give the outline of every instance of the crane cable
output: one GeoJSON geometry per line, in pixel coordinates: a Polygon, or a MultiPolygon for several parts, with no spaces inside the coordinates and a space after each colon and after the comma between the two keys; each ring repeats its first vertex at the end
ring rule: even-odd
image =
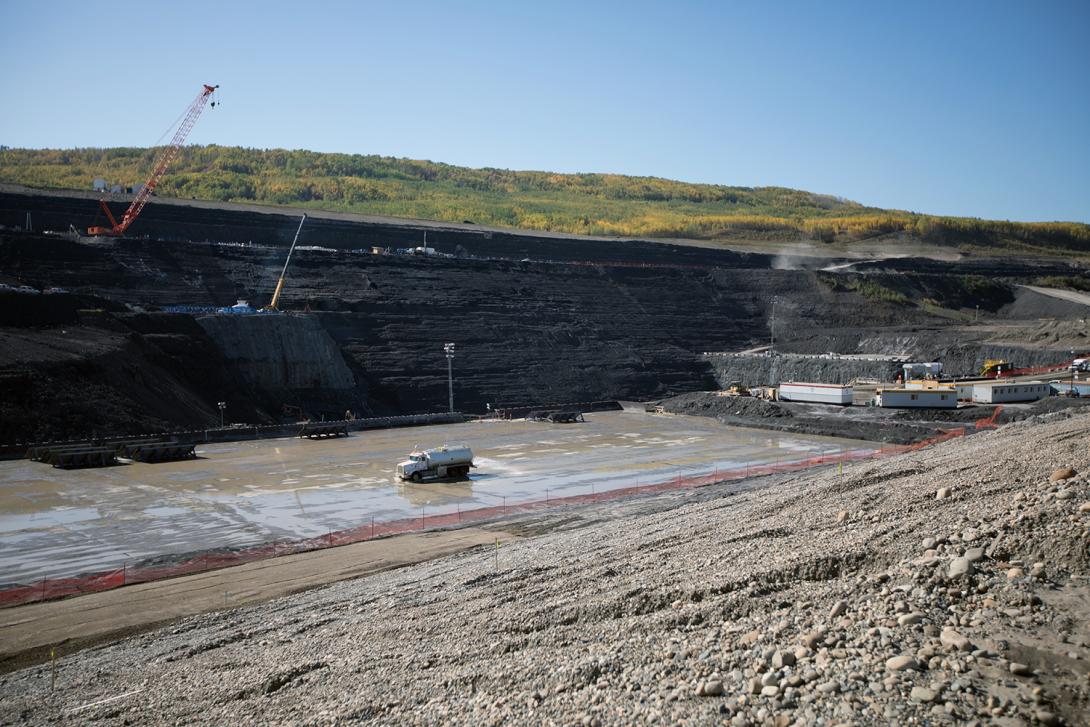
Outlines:
{"type": "Polygon", "coordinates": [[[159,137],[152,146],[153,149],[160,146],[166,136],[175,130],[178,126],[183,116],[185,116],[189,110],[188,108],[183,110],[159,137]]]}
{"type": "MultiPolygon", "coordinates": [[[[170,134],[177,129],[182,118],[191,110],[188,108],[182,111],[158,138],[152,146],[153,149],[159,147],[162,143],[167,135],[170,134]]],[[[210,105],[214,108],[217,102],[213,101],[210,105]]]]}

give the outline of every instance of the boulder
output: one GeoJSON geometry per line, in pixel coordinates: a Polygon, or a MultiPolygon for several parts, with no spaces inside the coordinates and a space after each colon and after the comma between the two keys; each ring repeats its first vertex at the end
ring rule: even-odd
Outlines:
{"type": "Polygon", "coordinates": [[[1077,473],[1075,469],[1071,467],[1062,467],[1054,470],[1051,474],[1049,480],[1051,482],[1056,482],[1066,480],[1076,476],[1077,473]]]}

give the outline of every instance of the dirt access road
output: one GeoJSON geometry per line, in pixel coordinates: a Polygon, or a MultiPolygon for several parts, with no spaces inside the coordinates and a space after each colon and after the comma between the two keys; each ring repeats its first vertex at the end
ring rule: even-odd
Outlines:
{"type": "Polygon", "coordinates": [[[1063,300],[1080,304],[1090,306],[1090,295],[1076,291],[1027,285],[1022,287],[1040,294],[1063,300]]]}
{"type": "Polygon", "coordinates": [[[106,591],[68,599],[0,610],[0,674],[46,659],[54,646],[60,654],[69,654],[86,647],[157,627],[185,616],[261,602],[331,583],[429,560],[479,546],[498,546],[514,537],[500,530],[469,527],[461,529],[410,534],[253,562],[244,565],[106,591]]]}

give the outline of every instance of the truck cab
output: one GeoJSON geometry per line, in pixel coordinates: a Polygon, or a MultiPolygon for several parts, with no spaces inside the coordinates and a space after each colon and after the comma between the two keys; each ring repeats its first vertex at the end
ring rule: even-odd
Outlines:
{"type": "Polygon", "coordinates": [[[397,474],[402,480],[413,479],[418,482],[420,478],[419,473],[427,468],[422,452],[411,452],[405,461],[398,463],[397,468],[397,474]]]}

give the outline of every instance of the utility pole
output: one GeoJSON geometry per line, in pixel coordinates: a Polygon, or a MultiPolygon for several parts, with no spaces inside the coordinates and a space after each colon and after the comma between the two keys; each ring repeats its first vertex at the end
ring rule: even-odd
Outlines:
{"type": "Polygon", "coordinates": [[[778,382],[777,370],[774,346],[775,344],[775,309],[778,298],[773,295],[772,302],[770,320],[770,340],[769,357],[770,363],[768,384],[771,386],[777,386],[778,382]]]}
{"type": "Polygon", "coordinates": [[[775,308],[777,300],[777,297],[773,296],[772,301],[770,321],[770,356],[774,354],[775,334],[774,328],[775,322],[775,308]]]}
{"type": "Polygon", "coordinates": [[[448,365],[448,384],[449,406],[449,412],[453,414],[454,410],[453,384],[452,373],[452,361],[454,357],[455,343],[445,343],[444,350],[448,365]]]}
{"type": "Polygon", "coordinates": [[[226,402],[221,401],[216,403],[220,413],[221,427],[222,428],[225,426],[224,421],[224,412],[227,406],[226,402]]]}

